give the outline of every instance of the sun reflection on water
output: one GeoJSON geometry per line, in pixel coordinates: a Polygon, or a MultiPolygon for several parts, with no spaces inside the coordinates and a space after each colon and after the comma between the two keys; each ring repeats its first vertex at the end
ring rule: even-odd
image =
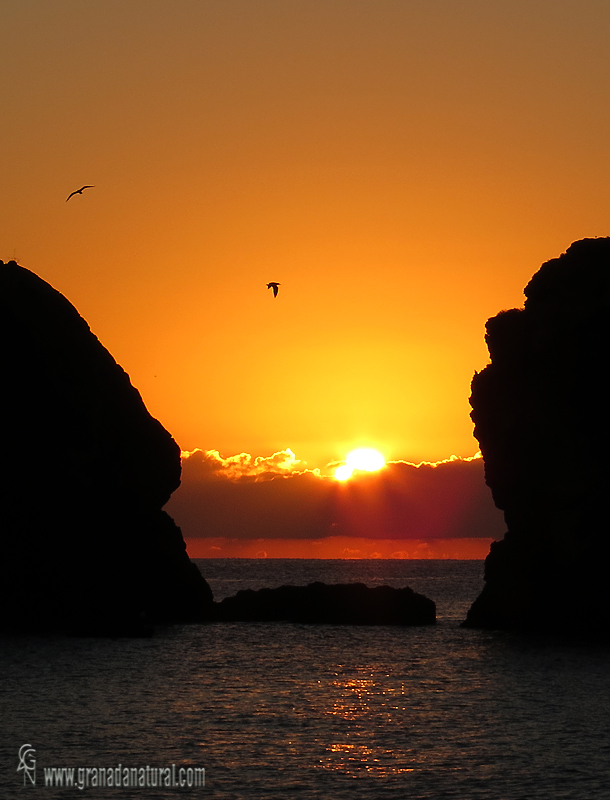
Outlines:
{"type": "Polygon", "coordinates": [[[331,682],[331,686],[342,691],[342,695],[335,699],[332,708],[327,712],[331,715],[339,716],[346,720],[353,721],[369,710],[368,693],[373,692],[375,685],[372,679],[349,679],[345,681],[337,680],[331,682]]]}
{"type": "Polygon", "coordinates": [[[370,665],[358,667],[357,675],[343,673],[342,665],[338,665],[328,683],[326,691],[330,701],[323,713],[327,718],[334,718],[341,733],[325,743],[325,753],[319,763],[319,767],[354,777],[365,773],[380,777],[392,776],[416,771],[418,759],[412,750],[404,747],[406,730],[404,724],[408,708],[406,700],[407,690],[403,681],[394,681],[385,669],[380,672],[370,665]],[[396,728],[397,748],[387,748],[387,739],[383,745],[376,734],[381,729],[396,728]]]}
{"type": "Polygon", "coordinates": [[[333,762],[329,758],[327,763],[321,762],[325,767],[343,772],[351,772],[350,767],[359,767],[359,771],[363,771],[380,777],[390,775],[413,772],[414,768],[402,767],[381,762],[397,757],[392,751],[372,748],[366,745],[343,743],[336,743],[328,746],[327,751],[331,753],[339,753],[341,757],[341,763],[333,762]]]}

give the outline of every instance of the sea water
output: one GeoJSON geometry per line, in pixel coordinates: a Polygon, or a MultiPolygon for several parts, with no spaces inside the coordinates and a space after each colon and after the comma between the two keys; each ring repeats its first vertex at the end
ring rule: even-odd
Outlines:
{"type": "Polygon", "coordinates": [[[99,798],[312,798],[401,798],[489,798],[495,800],[595,800],[610,797],[610,649],[458,627],[482,585],[482,561],[341,561],[216,559],[197,562],[218,599],[244,589],[322,581],[410,586],[437,602],[438,625],[412,628],[245,623],[173,626],[161,629],[151,639],[107,639],[25,636],[0,639],[0,798],[79,796],[78,777],[83,777],[82,797],[99,798]],[[92,776],[120,769],[143,775],[188,775],[187,769],[205,768],[205,786],[92,786],[92,776]],[[74,769],[74,787],[45,787],[45,768],[74,769]],[[20,747],[29,744],[35,770],[18,770],[20,747]]]}

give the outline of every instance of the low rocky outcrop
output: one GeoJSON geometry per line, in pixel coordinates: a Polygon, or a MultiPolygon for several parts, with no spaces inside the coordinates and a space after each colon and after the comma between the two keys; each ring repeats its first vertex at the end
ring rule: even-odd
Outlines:
{"type": "Polygon", "coordinates": [[[170,434],[149,414],[128,376],[91,332],[87,324],[64,297],[36,275],[12,262],[0,265],[0,345],[2,385],[0,401],[0,630],[61,630],[84,633],[136,633],[148,630],[153,623],[206,619],[212,604],[212,593],[196,567],[188,558],[181,532],[162,508],[180,482],[180,451],[170,434]]]}
{"type": "Polygon", "coordinates": [[[433,601],[407,587],[399,589],[386,586],[370,588],[361,583],[328,585],[319,581],[305,586],[285,585],[275,589],[243,590],[219,603],[215,603],[213,617],[219,621],[277,622],[316,623],[351,625],[425,625],[434,624],[436,620],[436,608],[433,601]]]}
{"type": "Polygon", "coordinates": [[[465,626],[601,633],[610,631],[610,597],[607,580],[610,552],[608,506],[610,426],[608,384],[610,337],[610,238],[585,239],[572,244],[565,254],[544,264],[525,288],[525,308],[504,311],[488,321],[486,338],[492,363],[473,378],[471,402],[475,431],[485,462],[485,475],[496,505],[503,510],[508,531],[502,541],[493,544],[486,562],[484,589],[470,609],[465,626]]]}

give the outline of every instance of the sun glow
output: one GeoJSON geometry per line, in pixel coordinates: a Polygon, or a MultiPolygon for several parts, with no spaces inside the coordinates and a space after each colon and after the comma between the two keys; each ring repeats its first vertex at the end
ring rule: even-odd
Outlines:
{"type": "Polygon", "coordinates": [[[385,466],[385,459],[379,451],[371,448],[359,448],[350,452],[347,456],[345,465],[340,466],[335,470],[334,477],[340,481],[344,481],[348,479],[353,475],[354,471],[366,471],[370,472],[378,470],[385,466]]]}
{"type": "Polygon", "coordinates": [[[334,476],[338,481],[344,481],[350,478],[353,473],[353,469],[347,465],[343,465],[338,467],[335,471],[334,476]]]}

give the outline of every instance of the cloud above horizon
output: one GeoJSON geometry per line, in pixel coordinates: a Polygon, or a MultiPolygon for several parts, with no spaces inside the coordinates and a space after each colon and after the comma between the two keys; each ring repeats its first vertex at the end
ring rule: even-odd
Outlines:
{"type": "Polygon", "coordinates": [[[484,480],[483,461],[480,457],[464,459],[455,457],[439,462],[414,464],[404,461],[390,462],[380,471],[356,473],[349,481],[341,482],[316,470],[311,470],[288,448],[267,457],[254,457],[246,453],[224,458],[215,450],[194,450],[182,454],[182,484],[165,507],[180,526],[186,538],[224,537],[242,539],[319,539],[336,536],[375,539],[397,539],[501,538],[505,530],[503,515],[495,506],[484,480]]]}
{"type": "Polygon", "coordinates": [[[184,482],[185,470],[190,480],[202,479],[206,480],[260,481],[269,480],[278,475],[287,475],[302,471],[312,472],[319,475],[319,470],[305,470],[305,462],[299,461],[289,447],[268,457],[253,457],[249,454],[243,452],[237,455],[223,458],[217,450],[209,450],[205,451],[198,448],[192,451],[181,451],[181,457],[184,482]]]}

